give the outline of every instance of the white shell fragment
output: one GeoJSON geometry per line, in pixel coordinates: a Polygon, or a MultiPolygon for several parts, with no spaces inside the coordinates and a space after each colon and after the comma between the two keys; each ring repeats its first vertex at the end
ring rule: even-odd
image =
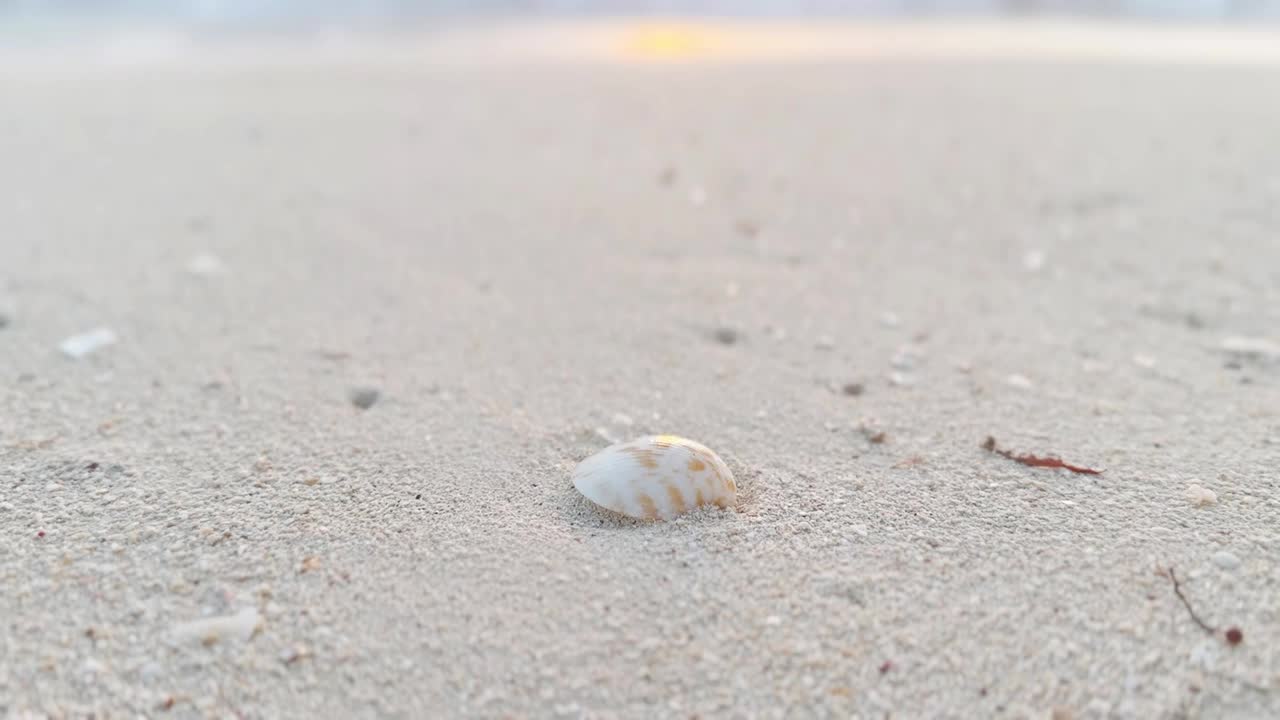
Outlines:
{"type": "Polygon", "coordinates": [[[87,355],[103,347],[114,344],[117,340],[115,333],[110,328],[100,327],[84,333],[68,337],[60,343],[59,348],[64,354],[71,358],[78,359],[87,355]]]}
{"type": "Polygon", "coordinates": [[[232,615],[209,617],[182,623],[175,626],[173,631],[175,638],[181,641],[195,639],[208,643],[224,638],[237,638],[247,642],[260,628],[262,620],[257,608],[247,607],[232,615]]]}
{"type": "Polygon", "coordinates": [[[671,435],[643,437],[629,442],[614,444],[585,459],[575,467],[572,476],[573,485],[591,501],[610,510],[638,519],[670,519],[704,505],[734,507],[736,496],[736,483],[731,471],[713,451],[697,442],[671,435]]]}

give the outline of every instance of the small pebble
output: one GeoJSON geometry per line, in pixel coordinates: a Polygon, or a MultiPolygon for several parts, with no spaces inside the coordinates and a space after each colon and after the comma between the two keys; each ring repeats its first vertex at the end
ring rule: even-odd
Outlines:
{"type": "Polygon", "coordinates": [[[1086,710],[1089,717],[1109,717],[1112,713],[1112,707],[1110,703],[1100,698],[1093,698],[1086,706],[1086,710]]]}
{"type": "Polygon", "coordinates": [[[900,387],[908,387],[913,385],[915,381],[913,377],[905,373],[896,371],[890,373],[888,376],[888,380],[892,385],[900,387]]]}
{"type": "Polygon", "coordinates": [[[1213,562],[1223,569],[1230,570],[1237,568],[1241,562],[1239,558],[1233,554],[1227,551],[1220,551],[1213,554],[1212,558],[1213,562]]]}
{"type": "Polygon", "coordinates": [[[261,625],[261,617],[256,608],[247,607],[232,615],[205,618],[176,625],[173,630],[174,635],[180,640],[196,639],[208,644],[225,637],[234,637],[245,641],[249,640],[261,625]]]}
{"type": "Polygon", "coordinates": [[[1028,389],[1032,387],[1032,381],[1024,375],[1018,374],[1010,374],[1006,379],[1006,383],[1012,387],[1023,389],[1028,389]]]}
{"type": "Polygon", "coordinates": [[[1155,367],[1156,363],[1156,359],[1150,355],[1140,354],[1135,354],[1132,359],[1133,363],[1139,367],[1146,369],[1151,369],[1155,367]]]}
{"type": "Polygon", "coordinates": [[[161,664],[153,660],[145,662],[139,669],[138,672],[139,677],[144,684],[152,684],[162,677],[164,670],[161,664]]]}
{"type": "Polygon", "coordinates": [[[1197,507],[1211,506],[1217,503],[1217,494],[1213,491],[1196,484],[1191,484],[1184,492],[1184,497],[1193,505],[1197,507]]]}
{"type": "Polygon", "coordinates": [[[886,311],[880,315],[879,321],[882,327],[889,328],[895,328],[901,326],[901,320],[895,313],[886,311]]]}
{"type": "Polygon", "coordinates": [[[776,615],[770,615],[765,618],[765,624],[768,626],[778,626],[782,624],[782,618],[776,615]]]}
{"type": "Polygon", "coordinates": [[[736,222],[734,227],[737,232],[741,235],[748,238],[754,238],[759,234],[760,230],[759,224],[747,219],[743,219],[736,222]]]}
{"type": "Polygon", "coordinates": [[[115,333],[110,329],[105,327],[99,327],[84,333],[68,337],[60,343],[59,348],[64,354],[73,359],[78,359],[107,346],[114,344],[117,340],[115,333]]]}
{"type": "Polygon", "coordinates": [[[295,645],[279,652],[279,660],[286,665],[291,665],[311,655],[309,651],[304,645],[295,645]]]}
{"type": "Polygon", "coordinates": [[[920,351],[910,346],[903,346],[898,349],[890,360],[891,365],[896,369],[903,370],[910,370],[914,369],[922,358],[920,351]]]}
{"type": "Polygon", "coordinates": [[[740,335],[736,329],[729,327],[719,327],[713,331],[713,338],[722,344],[729,345],[735,344],[739,340],[740,335]]]}
{"type": "Polygon", "coordinates": [[[613,424],[624,427],[631,427],[634,423],[633,419],[628,415],[621,413],[616,413],[612,416],[611,420],[613,424]]]}
{"type": "Polygon", "coordinates": [[[830,350],[835,348],[835,340],[831,337],[827,335],[822,335],[817,338],[815,342],[815,348],[823,350],[830,350]]]}
{"type": "Polygon", "coordinates": [[[186,269],[189,274],[200,276],[210,276],[222,273],[226,269],[221,260],[212,254],[202,253],[191,258],[186,265],[186,269]]]}
{"type": "Polygon", "coordinates": [[[847,383],[842,388],[843,394],[847,396],[859,396],[863,394],[865,390],[864,386],[860,383],[847,383]]]}
{"type": "Polygon", "coordinates": [[[367,386],[363,386],[352,389],[349,394],[350,402],[356,407],[363,410],[368,409],[374,405],[380,397],[380,391],[376,388],[367,386]]]}
{"type": "Polygon", "coordinates": [[[705,205],[707,201],[707,191],[700,185],[690,188],[688,195],[689,202],[695,207],[701,207],[705,205]]]}
{"type": "Polygon", "coordinates": [[[1109,370],[1109,366],[1103,362],[1091,359],[1084,359],[1081,364],[1081,368],[1083,372],[1091,374],[1105,372],[1109,370]]]}
{"type": "Polygon", "coordinates": [[[1261,359],[1280,360],[1280,344],[1265,338],[1257,337],[1250,337],[1233,336],[1222,339],[1221,349],[1229,353],[1261,359]]]}
{"type": "Polygon", "coordinates": [[[1024,268],[1030,272],[1038,272],[1045,266],[1046,260],[1046,255],[1044,251],[1038,250],[1033,250],[1028,252],[1024,255],[1023,262],[1024,268]]]}

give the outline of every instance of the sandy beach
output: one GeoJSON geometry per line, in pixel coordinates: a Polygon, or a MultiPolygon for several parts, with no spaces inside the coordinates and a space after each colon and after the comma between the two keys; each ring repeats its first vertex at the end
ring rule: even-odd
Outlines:
{"type": "Polygon", "coordinates": [[[322,58],[257,42],[229,51],[88,53],[6,50],[0,78],[0,716],[232,718],[1280,718],[1280,70],[1269,35],[1222,30],[1191,43],[1146,44],[1104,29],[1072,28],[1079,45],[1116,51],[1031,53],[1021,25],[991,25],[975,48],[1008,41],[999,54],[844,42],[824,29],[828,52],[798,53],[794,36],[675,29],[636,35],[534,28],[525,44],[503,44],[473,28],[438,43],[329,44],[322,58]],[[687,435],[721,453],[739,480],[738,507],[645,524],[600,511],[569,484],[574,464],[609,443],[651,433],[687,435]],[[1029,466],[982,448],[988,436],[1013,455],[1053,456],[1101,474],[1029,466]],[[109,328],[113,343],[59,345],[94,328],[109,328]]]}

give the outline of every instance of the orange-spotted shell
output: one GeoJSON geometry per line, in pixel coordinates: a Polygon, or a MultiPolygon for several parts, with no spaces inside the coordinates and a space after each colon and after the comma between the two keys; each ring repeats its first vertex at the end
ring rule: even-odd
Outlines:
{"type": "Polygon", "coordinates": [[[571,477],[575,488],[593,502],[610,510],[638,519],[669,519],[704,505],[733,507],[736,499],[736,484],[732,473],[720,457],[701,443],[671,435],[650,436],[612,445],[585,459],[575,467],[571,477]]]}

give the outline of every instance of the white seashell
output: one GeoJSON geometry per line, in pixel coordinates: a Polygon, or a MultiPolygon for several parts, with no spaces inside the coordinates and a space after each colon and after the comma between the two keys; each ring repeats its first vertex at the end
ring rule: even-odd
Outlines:
{"type": "Polygon", "coordinates": [[[643,437],[629,442],[614,444],[585,459],[575,467],[572,476],[573,485],[591,501],[610,510],[638,519],[670,519],[703,505],[733,507],[736,497],[736,483],[731,471],[713,451],[697,442],[671,435],[643,437]]]}

